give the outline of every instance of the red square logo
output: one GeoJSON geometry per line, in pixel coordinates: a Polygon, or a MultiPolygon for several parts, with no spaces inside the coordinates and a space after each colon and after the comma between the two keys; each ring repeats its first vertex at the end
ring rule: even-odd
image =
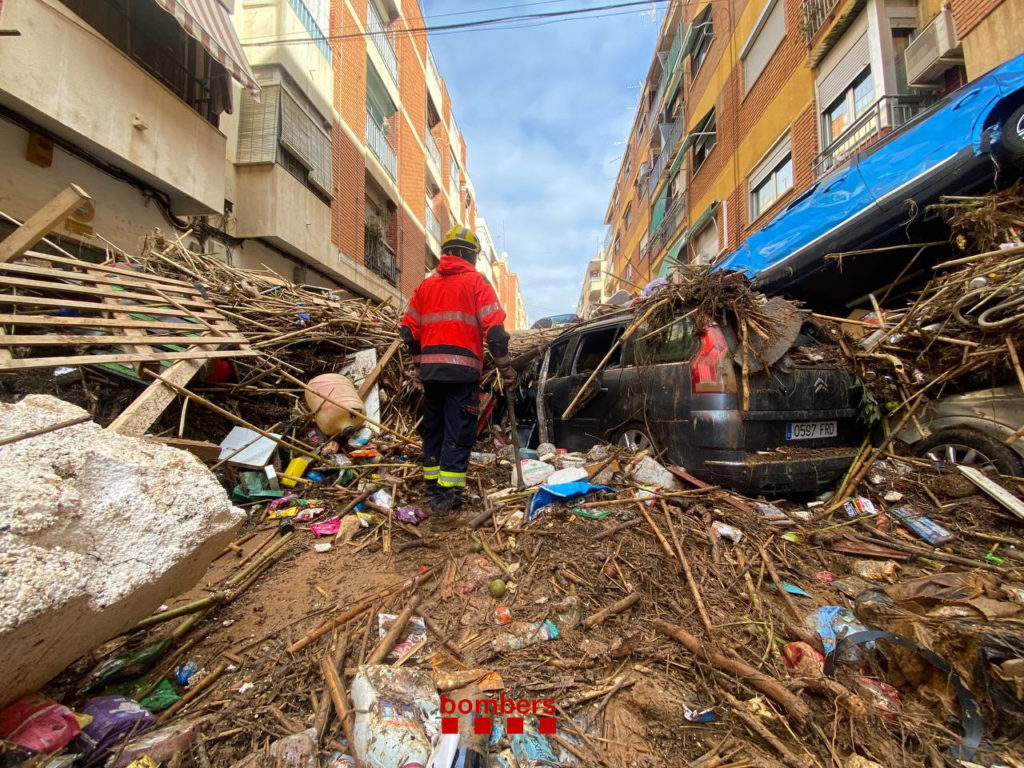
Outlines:
{"type": "Polygon", "coordinates": [[[524,718],[520,717],[506,717],[506,729],[509,735],[521,735],[524,731],[524,718]]]}
{"type": "Polygon", "coordinates": [[[546,735],[555,734],[556,732],[556,718],[552,717],[538,717],[538,729],[540,734],[546,735]]]}
{"type": "Polygon", "coordinates": [[[491,718],[477,717],[474,720],[474,734],[478,735],[491,733],[491,718]]]}
{"type": "Polygon", "coordinates": [[[454,717],[442,717],[441,722],[441,730],[442,734],[456,734],[459,732],[458,725],[458,718],[454,717]]]}

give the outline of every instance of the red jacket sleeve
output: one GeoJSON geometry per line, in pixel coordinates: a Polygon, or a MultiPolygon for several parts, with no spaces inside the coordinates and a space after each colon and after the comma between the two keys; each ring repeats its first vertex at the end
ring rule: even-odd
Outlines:
{"type": "Polygon", "coordinates": [[[403,340],[413,355],[418,355],[420,352],[420,334],[419,287],[413,293],[406,311],[402,319],[400,332],[403,340]]]}
{"type": "Polygon", "coordinates": [[[477,319],[480,324],[484,338],[493,357],[497,358],[507,356],[509,336],[504,327],[506,313],[502,308],[493,287],[483,276],[479,275],[476,290],[477,319]]]}

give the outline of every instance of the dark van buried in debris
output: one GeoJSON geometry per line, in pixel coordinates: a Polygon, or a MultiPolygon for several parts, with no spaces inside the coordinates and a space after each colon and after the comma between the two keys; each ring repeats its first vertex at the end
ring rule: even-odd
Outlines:
{"type": "Polygon", "coordinates": [[[824,364],[825,332],[797,317],[792,333],[767,367],[749,365],[747,393],[743,393],[738,341],[729,327],[713,324],[700,328],[684,313],[667,327],[639,329],[619,346],[615,344],[634,320],[630,310],[576,326],[556,338],[540,363],[536,393],[540,439],[575,452],[603,442],[615,442],[633,449],[652,448],[671,464],[681,465],[700,479],[741,491],[766,494],[816,490],[832,485],[847,471],[867,430],[857,419],[861,396],[859,381],[845,369],[824,364]],[[612,355],[581,397],[576,397],[611,349],[612,355]],[[579,404],[567,419],[562,416],[574,400],[579,404]]]}

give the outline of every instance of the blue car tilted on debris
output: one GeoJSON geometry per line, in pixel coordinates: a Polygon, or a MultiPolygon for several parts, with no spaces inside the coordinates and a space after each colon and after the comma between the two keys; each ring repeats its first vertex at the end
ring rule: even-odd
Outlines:
{"type": "Polygon", "coordinates": [[[758,289],[770,294],[786,292],[820,303],[842,303],[880,285],[905,263],[913,251],[894,259],[872,254],[838,263],[828,255],[914,241],[928,224],[924,209],[943,195],[968,194],[987,191],[996,179],[1003,182],[1016,178],[1024,161],[1024,53],[953,92],[899,128],[841,162],[715,266],[749,274],[758,289]]]}

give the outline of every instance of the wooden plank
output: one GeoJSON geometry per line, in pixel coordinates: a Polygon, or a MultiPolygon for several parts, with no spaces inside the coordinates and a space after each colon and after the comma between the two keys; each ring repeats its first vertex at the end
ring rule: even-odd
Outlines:
{"type": "MultiPolygon", "coordinates": [[[[99,288],[92,288],[71,283],[67,283],[0,276],[0,286],[54,292],[84,294],[93,296],[144,301],[155,301],[165,305],[168,301],[152,294],[132,291],[116,291],[99,288]]],[[[214,306],[201,298],[195,299],[186,299],[180,303],[190,308],[197,307],[205,310],[214,306]]]]}
{"type": "Polygon", "coordinates": [[[155,442],[191,452],[203,461],[215,462],[218,458],[221,450],[219,445],[207,441],[191,440],[182,438],[149,436],[145,439],[155,442]]]}
{"type": "Polygon", "coordinates": [[[76,185],[72,184],[58,194],[0,243],[0,262],[7,262],[22,255],[52,230],[70,214],[85,202],[91,200],[90,196],[76,185]]]}
{"type": "Polygon", "coordinates": [[[1019,518],[1024,519],[1024,503],[998,483],[975,468],[958,464],[957,467],[969,480],[986,493],[1019,518]]]}
{"type": "MultiPolygon", "coordinates": [[[[38,315],[4,314],[0,313],[0,324],[9,324],[15,326],[47,326],[56,327],[121,328],[172,330],[188,333],[194,330],[198,333],[204,331],[205,327],[197,322],[149,321],[150,320],[80,317],[67,317],[52,315],[38,315]]],[[[234,333],[238,330],[227,319],[213,324],[217,329],[229,334],[234,333]]]]}
{"type": "MultiPolygon", "coordinates": [[[[151,355],[155,352],[154,347],[147,343],[134,343],[126,345],[125,350],[136,354],[147,355],[151,355]]],[[[159,365],[158,363],[146,362],[136,362],[131,365],[136,373],[141,376],[143,369],[147,366],[159,365]]],[[[104,296],[101,301],[105,305],[118,308],[122,305],[119,300],[108,296],[104,296]]],[[[117,311],[111,311],[110,317],[117,319],[126,319],[131,316],[125,312],[117,311]]],[[[133,335],[126,330],[122,329],[116,332],[121,336],[133,335]]]]}
{"type": "Polygon", "coordinates": [[[143,344],[152,346],[167,345],[192,345],[243,344],[248,340],[242,335],[220,336],[164,336],[140,334],[110,335],[43,334],[0,335],[0,346],[28,345],[33,346],[65,346],[128,345],[143,344]]]}
{"type": "Polygon", "coordinates": [[[396,338],[392,343],[378,362],[365,378],[358,391],[358,396],[361,400],[366,398],[379,377],[383,369],[397,350],[402,342],[400,338],[396,338]]]}
{"type": "Polygon", "coordinates": [[[256,355],[260,353],[242,350],[233,350],[213,351],[196,349],[195,351],[158,353],[152,355],[134,354],[85,355],[23,359],[16,359],[8,361],[0,361],[0,371],[52,367],[113,363],[156,362],[180,360],[203,360],[213,358],[247,357],[256,355]]]}
{"type": "MultiPolygon", "coordinates": [[[[125,435],[142,436],[177,396],[177,392],[159,379],[154,381],[106,428],[110,431],[125,435]]],[[[172,364],[163,372],[163,378],[181,388],[187,385],[204,364],[202,360],[182,360],[172,364]]]]}
{"type": "MultiPolygon", "coordinates": [[[[10,304],[48,306],[64,308],[85,309],[97,312],[107,311],[102,303],[91,301],[77,301],[60,298],[38,297],[22,295],[16,295],[0,293],[0,304],[10,304]]],[[[126,305],[125,310],[130,313],[136,314],[159,315],[179,317],[183,316],[182,310],[165,307],[154,307],[143,305],[126,305]]],[[[222,319],[222,315],[214,309],[205,309],[201,310],[191,310],[187,317],[202,318],[217,320],[222,319]]],[[[149,300],[158,300],[153,296],[149,300]]]]}
{"type": "Polygon", "coordinates": [[[25,259],[39,259],[75,267],[85,265],[90,269],[121,274],[133,274],[139,277],[144,277],[148,280],[174,285],[194,288],[193,284],[186,281],[168,277],[163,275],[148,272],[142,273],[133,272],[129,273],[126,270],[106,265],[94,264],[78,259],[32,251],[28,251],[24,256],[25,259]]]}
{"type": "MultiPolygon", "coordinates": [[[[145,275],[121,270],[113,270],[119,273],[120,277],[111,276],[87,262],[82,262],[81,267],[85,272],[55,268],[41,267],[23,263],[0,263],[0,272],[52,278],[56,280],[80,280],[86,283],[136,287],[145,289],[151,288],[152,284],[145,275]]],[[[161,284],[159,287],[166,291],[202,297],[200,293],[192,286],[174,286],[161,284]]]]}
{"type": "Polygon", "coordinates": [[[695,477],[680,467],[667,466],[668,471],[680,479],[699,489],[706,490],[710,490],[715,498],[720,500],[741,511],[752,514],[754,510],[750,505],[731,493],[719,490],[695,477]]]}

